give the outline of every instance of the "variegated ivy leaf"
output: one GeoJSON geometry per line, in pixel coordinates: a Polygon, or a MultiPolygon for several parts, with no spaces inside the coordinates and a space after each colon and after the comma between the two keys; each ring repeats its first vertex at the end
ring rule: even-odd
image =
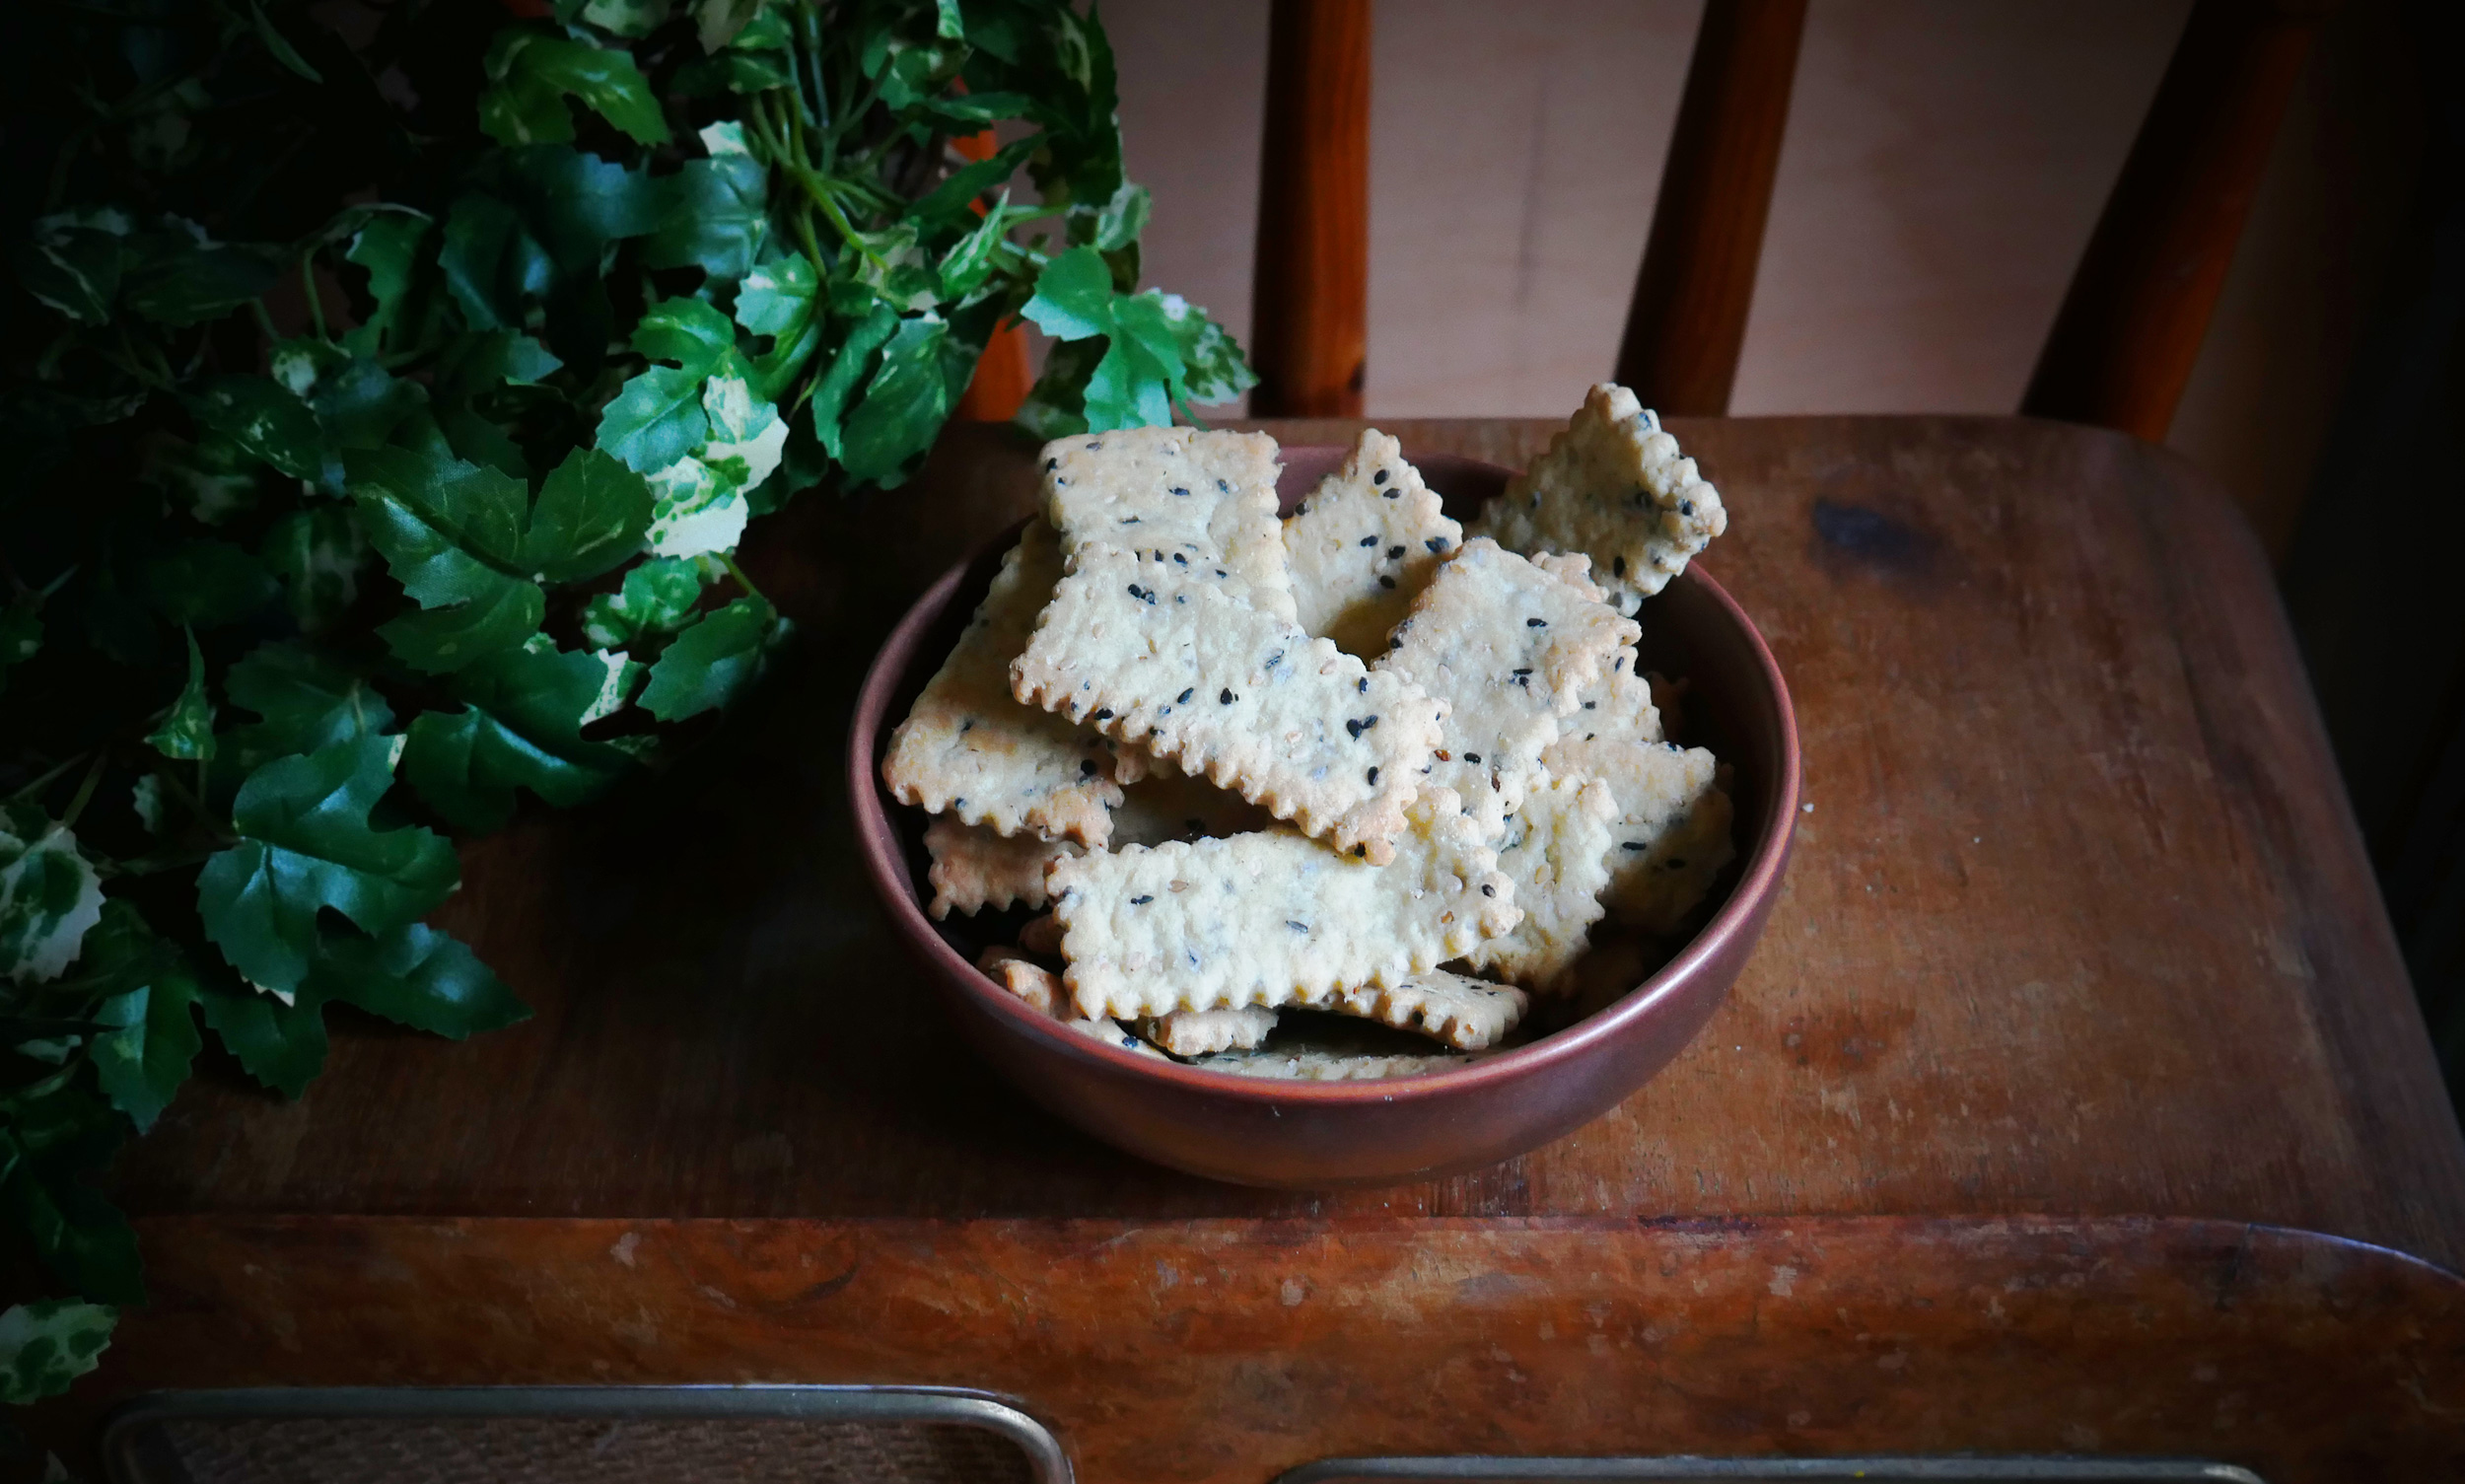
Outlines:
{"type": "Polygon", "coordinates": [[[59,976],[78,958],[85,937],[101,916],[104,900],[98,873],[80,852],[73,832],[31,804],[0,804],[0,974],[19,984],[38,983],[59,976]]]}
{"type": "Polygon", "coordinates": [[[138,474],[142,482],[161,491],[174,505],[185,507],[191,517],[206,526],[217,526],[255,505],[257,497],[255,463],[228,439],[209,432],[194,444],[159,431],[146,441],[138,474]]]}
{"type": "Polygon", "coordinates": [[[322,504],[285,514],[269,528],[259,556],[284,584],[288,607],[303,631],[312,635],[325,630],[358,600],[358,576],[372,550],[351,506],[322,504]]]}
{"type": "Polygon", "coordinates": [[[743,376],[720,373],[704,384],[702,403],[710,432],[706,442],[692,454],[650,475],[655,505],[646,543],[656,555],[685,557],[735,549],[750,513],[743,493],[769,476],[780,462],[789,429],[773,404],[756,396],[743,376]]]}
{"type": "Polygon", "coordinates": [[[705,583],[704,563],[687,559],[658,558],[641,563],[628,571],[618,593],[593,596],[584,606],[582,626],[585,637],[604,651],[616,650],[647,634],[670,634],[687,622],[699,600],[705,583]]]}
{"type": "Polygon", "coordinates": [[[14,1306],[0,1313],[0,1403],[19,1407],[66,1391],[72,1381],[95,1368],[111,1335],[117,1311],[113,1307],[69,1300],[53,1300],[14,1306]]]}
{"type": "Polygon", "coordinates": [[[186,635],[189,662],[187,679],[161,726],[145,740],[166,757],[182,761],[209,761],[215,752],[214,712],[207,695],[203,656],[191,629],[186,635]]]}

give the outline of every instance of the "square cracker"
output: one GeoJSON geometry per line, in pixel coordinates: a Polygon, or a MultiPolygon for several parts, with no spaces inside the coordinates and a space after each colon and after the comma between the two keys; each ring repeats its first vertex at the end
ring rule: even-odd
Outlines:
{"type": "Polygon", "coordinates": [[[1073,558],[1098,543],[1135,551],[1158,551],[1225,568],[1248,584],[1251,601],[1289,621],[1296,613],[1278,516],[1276,444],[1269,435],[1152,426],[1052,440],[1043,450],[1042,491],[1046,518],[1061,534],[1064,555],[1073,558]]]}
{"type": "Polygon", "coordinates": [[[1466,1051],[1492,1047],[1520,1022],[1528,1007],[1528,998],[1522,989],[1490,983],[1438,969],[1382,986],[1368,985],[1337,991],[1307,1002],[1311,1008],[1377,1022],[1395,1028],[1417,1031],[1466,1051]]]}
{"type": "Polygon", "coordinates": [[[1732,802],[1717,783],[1717,761],[1709,750],[1616,737],[1605,732],[1595,735],[1572,735],[1553,745],[1546,755],[1549,766],[1571,778],[1595,780],[1607,786],[1617,803],[1605,904],[1618,922],[1654,933],[1671,933],[1707,892],[1732,857],[1732,802]]]}
{"type": "Polygon", "coordinates": [[[1615,604],[1629,614],[1685,568],[1687,561],[1727,528],[1720,495],[1630,390],[1607,383],[1594,386],[1565,431],[1480,514],[1470,529],[1519,552],[1562,551],[1588,553],[1593,565],[1592,579],[1608,590],[1615,604]]]}
{"type": "Polygon", "coordinates": [[[1368,428],[1337,470],[1326,477],[1282,525],[1299,624],[1307,633],[1332,640],[1343,651],[1369,660],[1384,652],[1388,633],[1403,617],[1444,557],[1462,542],[1461,527],[1444,514],[1441,499],[1401,456],[1397,439],[1368,428]]]}
{"type": "Polygon", "coordinates": [[[1010,667],[1023,649],[1064,569],[1057,536],[1042,520],[1030,520],[965,631],[892,736],[880,769],[885,784],[897,801],[1007,836],[1025,832],[1100,846],[1108,836],[1110,808],[1121,801],[1106,742],[1070,721],[1022,704],[1010,691],[1010,667]]]}
{"type": "Polygon", "coordinates": [[[1261,1045],[1277,1022],[1278,1012],[1254,1005],[1196,1011],[1176,1011],[1162,1017],[1143,1019],[1133,1022],[1133,1031],[1175,1056],[1187,1058],[1235,1049],[1245,1049],[1261,1045]]]}
{"type": "Polygon", "coordinates": [[[953,910],[964,914],[1019,905],[1034,908],[1046,904],[1045,870],[1051,862],[1081,854],[1081,847],[1069,841],[1051,841],[1027,832],[1006,837],[947,814],[934,817],[923,837],[932,860],[928,880],[936,891],[928,911],[937,922],[953,910]]]}
{"type": "Polygon", "coordinates": [[[1471,951],[1468,962],[1537,991],[1555,992],[1568,987],[1568,971],[1585,950],[1588,931],[1604,914],[1599,895],[1610,881],[1616,804],[1610,788],[1597,780],[1550,777],[1545,771],[1517,813],[1508,821],[1508,836],[1499,853],[1499,870],[1514,882],[1515,899],[1525,914],[1514,930],[1471,951]]]}
{"type": "Polygon", "coordinates": [[[1579,709],[1582,689],[1593,683],[1613,655],[1638,637],[1639,627],[1587,594],[1588,584],[1540,567],[1485,538],[1474,537],[1439,569],[1393,636],[1377,671],[1404,676],[1449,706],[1429,783],[1452,789],[1493,838],[1540,771],[1540,753],[1559,735],[1560,718],[1579,709]]]}
{"type": "Polygon", "coordinates": [[[1018,698],[1162,755],[1345,850],[1376,863],[1385,860],[1440,738],[1441,705],[1402,675],[1371,672],[1359,661],[1249,602],[1247,585],[1224,567],[1196,566],[1096,545],[1079,554],[1011,672],[1018,698]]]}
{"type": "Polygon", "coordinates": [[[1397,984],[1513,928],[1519,915],[1493,854],[1447,791],[1439,788],[1417,800],[1391,864],[1375,866],[1334,852],[1290,830],[1094,854],[1056,864],[1048,877],[1074,999],[1084,1013],[1158,1017],[1175,1010],[1298,1003],[1346,986],[1397,984]]]}

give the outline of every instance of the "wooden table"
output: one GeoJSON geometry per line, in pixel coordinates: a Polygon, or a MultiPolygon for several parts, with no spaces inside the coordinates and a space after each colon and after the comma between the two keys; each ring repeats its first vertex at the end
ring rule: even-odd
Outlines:
{"type": "MultiPolygon", "coordinates": [[[[842,508],[814,498],[778,520],[759,574],[804,625],[805,641],[722,736],[669,776],[573,817],[538,816],[465,853],[466,888],[444,913],[539,1012],[526,1025],[458,1047],[341,1018],[327,1078],[289,1106],[209,1075],[119,1166],[115,1192],[138,1216],[157,1295],[54,1428],[143,1384],[778,1379],[953,1383],[1010,1392],[1056,1428],[1088,1480],[1262,1479],[1309,1458],[1360,1452],[1771,1453],[1989,1449],[2205,1454],[2260,1467],[2271,1479],[2465,1476],[2465,1285],[2430,1264],[2465,1263],[2465,1157],[2259,548],[2212,483],[2164,452],[2107,433],[2014,419],[1851,418],[1673,422],[1733,512],[1706,564],[1754,615],[1789,675],[1803,732],[1806,795],[1795,866],[1758,955],[1698,1043],[1607,1118],[1509,1165],[1412,1188],[1297,1193],[1221,1186],[1138,1164],[1046,1118],[952,1046],[857,875],[837,758],[855,678],[909,594],[1026,504],[1031,461],[985,429],[956,432],[920,485],[842,508]]],[[[1408,449],[1521,462],[1551,424],[1525,419],[1388,423],[1408,449]]],[[[1357,423],[1269,424],[1288,443],[1341,441],[1357,423]]]]}

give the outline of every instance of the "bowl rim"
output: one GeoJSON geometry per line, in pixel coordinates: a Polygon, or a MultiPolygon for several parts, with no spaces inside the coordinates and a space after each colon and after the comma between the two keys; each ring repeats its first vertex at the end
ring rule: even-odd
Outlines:
{"type": "MultiPolygon", "coordinates": [[[[848,779],[859,852],[869,880],[898,926],[939,968],[953,972],[971,999],[1070,1059],[1085,1060],[1209,1096],[1261,1104],[1385,1104],[1458,1094],[1532,1075],[1581,1059],[1676,995],[1733,940],[1753,933],[1758,906],[1780,887],[1799,811],[1801,751],[1794,705],[1784,676],[1763,635],[1728,591],[1694,563],[1675,582],[1697,584],[1745,638],[1757,676],[1772,696],[1780,735],[1780,775],[1772,781],[1773,807],[1727,898],[1705,926],[1659,968],[1610,1007],[1524,1046],[1478,1057],[1463,1066],[1401,1078],[1349,1082],[1310,1082],[1222,1074],[1114,1046],[1073,1030],[1006,991],[944,940],[913,889],[901,884],[901,861],[893,860],[885,842],[899,838],[890,799],[878,774],[888,697],[902,676],[886,668],[892,650],[940,617],[971,568],[1016,540],[1023,517],[948,568],[914,600],[877,651],[859,689],[847,736],[848,779]]],[[[1512,471],[1480,459],[1460,459],[1510,475],[1512,471]]],[[[1312,447],[1295,444],[1287,455],[1312,447]]]]}

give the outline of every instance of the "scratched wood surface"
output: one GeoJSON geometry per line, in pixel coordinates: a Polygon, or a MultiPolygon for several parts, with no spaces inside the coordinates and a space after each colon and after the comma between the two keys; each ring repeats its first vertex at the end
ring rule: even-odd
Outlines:
{"type": "MultiPolygon", "coordinates": [[[[1084,1484],[1261,1483],[1305,1460],[1363,1454],[2048,1452],[2195,1456],[2251,1466],[2274,1484],[2465,1478],[2465,1281],[2379,1248],[2229,1222],[1834,1217],[1756,1223],[1496,1220],[865,1222],[175,1217],[143,1224],[161,1301],[125,1328],[81,1405],[137,1387],[266,1384],[880,1382],[958,1385],[1007,1393],[1056,1432],[1084,1484]]],[[[69,1432],[77,1404],[44,1419],[69,1432]]]]}
{"type": "MultiPolygon", "coordinates": [[[[1318,1195],[1224,1187],[1137,1164],[1036,1112],[951,1043],[867,894],[850,850],[838,759],[851,690],[878,639],[922,581],[1024,507],[1029,461],[989,428],[957,433],[921,485],[847,507],[813,499],[777,523],[759,569],[806,634],[725,734],[663,779],[575,815],[538,817],[466,852],[466,888],[444,913],[539,1012],[528,1024],[458,1046],[340,1019],[329,1072],[300,1103],[278,1104],[218,1065],[120,1165],[114,1193],[138,1213],[795,1218],[1713,1218],[1877,1214],[2167,1215],[2277,1223],[2383,1243],[2453,1266],[2465,1261],[2465,1159],[2259,552],[2220,494],[2181,461],[2116,435],[2015,419],[1853,418],[1675,422],[1731,508],[1732,530],[1704,562],[1757,619],[1792,682],[1805,743],[1806,813],[1790,881],[1757,956],[1702,1038],[1658,1079],[1586,1130],[1504,1166],[1429,1185],[1318,1195]]],[[[1390,424],[1408,448],[1519,461],[1546,441],[1545,421],[1390,424]]],[[[1336,441],[1352,423],[1290,423],[1287,442],[1336,441]]]]}

